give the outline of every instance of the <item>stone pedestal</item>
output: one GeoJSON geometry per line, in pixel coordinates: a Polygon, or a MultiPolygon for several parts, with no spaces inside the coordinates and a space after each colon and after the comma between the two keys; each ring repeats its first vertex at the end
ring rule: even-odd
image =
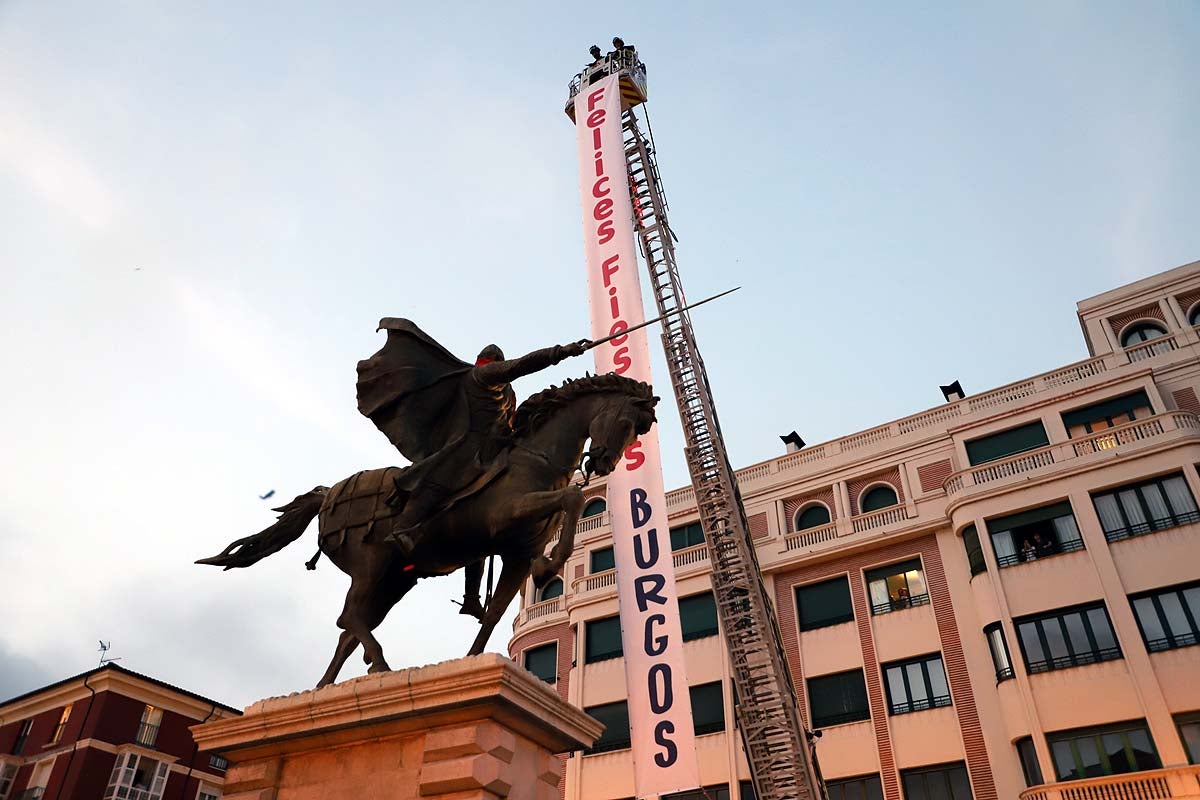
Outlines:
{"type": "Polygon", "coordinates": [[[410,798],[558,800],[561,763],[555,754],[590,747],[604,726],[560,698],[552,688],[500,655],[487,654],[430,666],[366,676],[316,690],[261,701],[247,708],[244,716],[202,724],[191,728],[199,749],[220,752],[230,763],[223,792],[223,800],[406,800],[410,798]]]}

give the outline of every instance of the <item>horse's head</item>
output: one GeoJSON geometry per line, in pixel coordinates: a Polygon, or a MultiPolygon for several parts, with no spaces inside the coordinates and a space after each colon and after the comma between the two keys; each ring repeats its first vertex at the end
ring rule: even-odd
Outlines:
{"type": "Polygon", "coordinates": [[[637,384],[638,387],[644,387],[645,391],[634,394],[613,394],[611,402],[607,403],[601,412],[593,417],[589,427],[589,435],[592,445],[583,464],[585,474],[607,475],[613,471],[627,447],[634,443],[639,436],[648,432],[656,420],[654,407],[659,398],[650,394],[647,384],[637,384]]]}

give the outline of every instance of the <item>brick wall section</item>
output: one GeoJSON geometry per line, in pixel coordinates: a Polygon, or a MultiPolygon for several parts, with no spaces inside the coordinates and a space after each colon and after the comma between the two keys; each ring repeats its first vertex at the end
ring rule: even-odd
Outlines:
{"type": "Polygon", "coordinates": [[[949,459],[917,467],[917,471],[920,485],[923,492],[933,492],[941,490],[944,482],[952,472],[952,462],[949,459]]]}
{"type": "Polygon", "coordinates": [[[1185,315],[1187,315],[1191,306],[1200,301],[1200,289],[1196,289],[1176,296],[1176,299],[1185,315]]]}
{"type": "Polygon", "coordinates": [[[751,516],[748,518],[749,532],[752,540],[765,539],[769,534],[768,515],[765,511],[751,516]]]}
{"type": "Polygon", "coordinates": [[[1119,336],[1123,328],[1133,321],[1140,319],[1153,319],[1167,325],[1161,309],[1156,302],[1139,308],[1110,317],[1107,321],[1114,334],[1119,336]]]}
{"type": "Polygon", "coordinates": [[[1195,391],[1189,387],[1171,392],[1177,409],[1194,413],[1200,414],[1200,401],[1197,397],[1195,391]]]}
{"type": "Polygon", "coordinates": [[[834,492],[832,487],[828,487],[822,490],[786,500],[784,502],[785,515],[787,519],[787,532],[794,532],[796,512],[805,505],[815,501],[820,502],[826,506],[830,513],[831,521],[837,518],[836,506],[834,498],[834,492]]]}
{"type": "MultiPolygon", "coordinates": [[[[523,667],[523,652],[533,647],[553,641],[557,641],[557,679],[555,688],[562,700],[567,700],[572,657],[575,645],[569,623],[565,623],[533,631],[514,640],[509,651],[510,657],[523,667]]],[[[557,755],[560,765],[559,798],[565,800],[566,794],[566,768],[567,754],[557,755]]]]}
{"type": "Polygon", "coordinates": [[[886,800],[901,800],[894,754],[891,747],[885,696],[871,631],[871,618],[862,573],[867,569],[897,561],[917,553],[921,557],[938,631],[944,662],[963,741],[968,770],[972,780],[975,800],[998,800],[969,676],[957,630],[945,575],[935,536],[927,536],[826,562],[798,568],[778,575],[775,582],[776,605],[784,646],[802,714],[807,719],[805,691],[795,611],[794,591],[796,586],[848,573],[855,616],[865,667],[864,672],[886,800]]]}
{"type": "Polygon", "coordinates": [[[904,503],[905,499],[898,467],[893,467],[889,469],[872,475],[854,479],[848,483],[848,489],[850,505],[853,514],[859,513],[859,498],[863,490],[874,484],[881,483],[888,483],[896,493],[899,503],[904,503]]]}

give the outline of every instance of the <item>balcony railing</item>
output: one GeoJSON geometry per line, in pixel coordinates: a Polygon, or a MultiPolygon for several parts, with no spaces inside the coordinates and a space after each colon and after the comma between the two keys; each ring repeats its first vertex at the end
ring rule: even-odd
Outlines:
{"type": "Polygon", "coordinates": [[[1042,673],[1076,666],[1080,666],[1123,658],[1119,647],[1114,646],[1081,652],[1027,663],[1027,671],[1031,674],[1042,673]]]}
{"type": "Polygon", "coordinates": [[[559,613],[563,608],[562,602],[563,598],[561,596],[529,605],[521,613],[518,624],[522,624],[559,613]]]}
{"type": "Polygon", "coordinates": [[[1162,798],[1193,798],[1200,795],[1200,766],[1191,765],[1155,770],[1151,770],[1035,786],[1020,793],[1020,800],[1158,800],[1162,798]]]}
{"type": "Polygon", "coordinates": [[[1003,481],[1055,464],[1116,448],[1160,438],[1178,431],[1200,431],[1200,418],[1189,412],[1173,411],[1111,428],[1102,432],[1033,450],[959,471],[947,478],[943,485],[948,494],[953,495],[968,487],[1003,481]]]}
{"type": "Polygon", "coordinates": [[[915,595],[890,599],[885,602],[877,604],[873,604],[871,608],[872,614],[876,616],[907,608],[930,604],[930,597],[928,593],[922,593],[915,595]]]}
{"type": "Polygon", "coordinates": [[[1134,363],[1173,351],[1178,348],[1175,335],[1171,334],[1147,341],[1125,348],[1125,353],[1130,363],[1134,363]]]}
{"type": "Polygon", "coordinates": [[[904,505],[898,505],[865,514],[855,516],[851,518],[853,532],[857,533],[878,528],[887,525],[902,522],[908,518],[904,505]]]}
{"type": "Polygon", "coordinates": [[[683,567],[708,561],[708,548],[706,544],[699,544],[673,552],[672,556],[674,566],[677,570],[683,567]]]}
{"type": "Polygon", "coordinates": [[[822,543],[836,539],[838,535],[836,522],[786,534],[784,539],[785,551],[807,548],[822,543]]]}
{"type": "Polygon", "coordinates": [[[611,569],[585,576],[574,581],[572,585],[573,592],[591,592],[610,587],[616,586],[616,573],[615,569],[611,569]]]}

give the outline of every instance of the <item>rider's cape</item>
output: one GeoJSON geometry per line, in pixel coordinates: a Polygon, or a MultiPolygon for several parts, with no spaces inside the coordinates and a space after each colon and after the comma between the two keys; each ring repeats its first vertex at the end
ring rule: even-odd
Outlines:
{"type": "Polygon", "coordinates": [[[425,333],[414,323],[406,319],[383,318],[378,329],[387,330],[387,341],[376,354],[358,363],[357,399],[359,410],[379,428],[404,456],[416,464],[462,439],[468,429],[469,413],[462,385],[473,367],[457,358],[425,333]]]}

